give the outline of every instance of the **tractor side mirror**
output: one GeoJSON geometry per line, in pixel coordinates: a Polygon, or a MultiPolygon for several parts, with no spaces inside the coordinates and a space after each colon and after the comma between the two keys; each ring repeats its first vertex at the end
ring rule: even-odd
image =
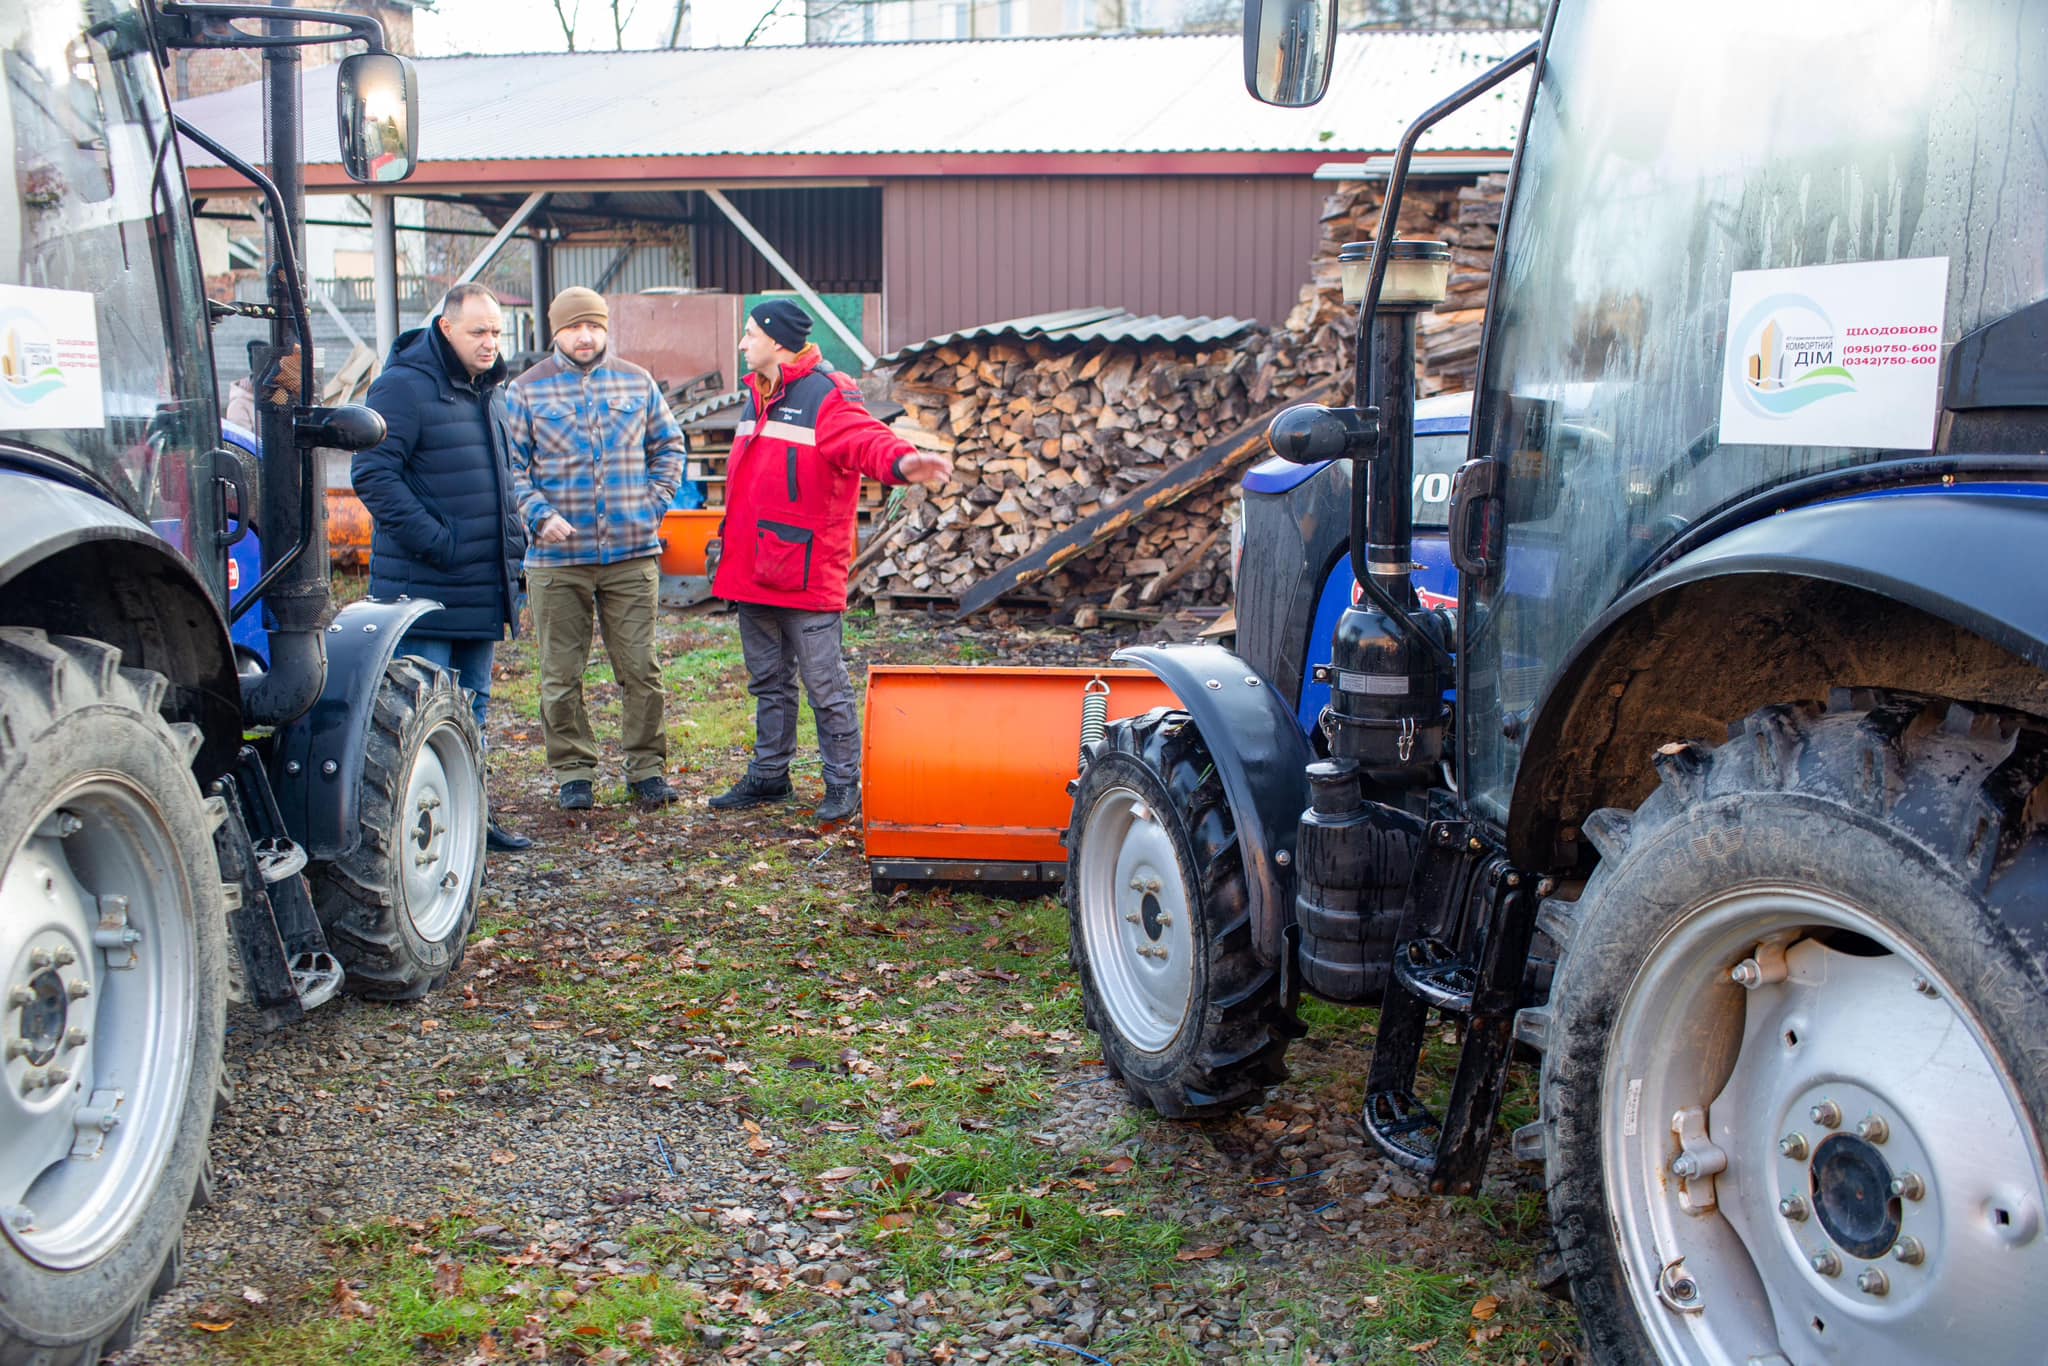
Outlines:
{"type": "Polygon", "coordinates": [[[1336,0],[1246,0],[1242,35],[1247,90],[1259,101],[1285,107],[1301,107],[1317,103],[1325,92],[1333,64],[1337,29],[1336,0]]]}
{"type": "Polygon", "coordinates": [[[417,76],[412,64],[405,58],[385,51],[354,54],[340,61],[337,86],[339,143],[344,166],[349,177],[359,182],[384,183],[403,181],[417,166],[418,122],[417,76]]]}

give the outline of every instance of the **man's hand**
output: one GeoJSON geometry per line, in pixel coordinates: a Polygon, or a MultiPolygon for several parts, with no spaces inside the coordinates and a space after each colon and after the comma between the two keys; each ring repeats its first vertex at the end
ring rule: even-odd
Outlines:
{"type": "Polygon", "coordinates": [[[551,514],[538,531],[537,540],[541,545],[557,545],[572,539],[575,534],[574,527],[564,518],[558,514],[551,514]]]}
{"type": "Polygon", "coordinates": [[[953,466],[952,460],[940,452],[914,451],[900,458],[898,469],[902,478],[909,482],[940,483],[950,477],[953,466]]]}

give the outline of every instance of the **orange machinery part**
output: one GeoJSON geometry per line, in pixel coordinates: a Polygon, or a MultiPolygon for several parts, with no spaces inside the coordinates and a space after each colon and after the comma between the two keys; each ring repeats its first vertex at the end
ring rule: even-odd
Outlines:
{"type": "Polygon", "coordinates": [[[325,490],[328,540],[331,562],[337,569],[352,570],[364,568],[368,564],[373,526],[371,517],[353,490],[345,487],[330,487],[325,490]]]}
{"type": "Polygon", "coordinates": [[[708,572],[706,555],[708,543],[715,536],[724,513],[722,509],[669,509],[664,515],[660,531],[660,573],[674,576],[704,576],[708,572]]]}
{"type": "Polygon", "coordinates": [[[1113,720],[1179,704],[1175,694],[1154,675],[1134,668],[1048,668],[876,665],[869,669],[863,740],[864,849],[869,859],[975,863],[1063,863],[1066,855],[1059,841],[1072,811],[1067,785],[1077,776],[1084,691],[1092,679],[1108,684],[1107,718],[1113,720]]]}

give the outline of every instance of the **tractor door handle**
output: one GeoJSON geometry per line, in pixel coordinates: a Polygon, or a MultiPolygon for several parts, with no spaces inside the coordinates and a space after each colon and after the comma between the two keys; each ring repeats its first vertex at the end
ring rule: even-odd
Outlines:
{"type": "Polygon", "coordinates": [[[1486,457],[1465,462],[1454,477],[1448,515],[1450,556],[1461,576],[1477,582],[1493,578],[1501,569],[1504,537],[1500,462],[1486,457]]]}
{"type": "Polygon", "coordinates": [[[214,534],[215,545],[223,550],[241,541],[249,529],[253,511],[258,472],[255,459],[237,447],[217,447],[211,452],[213,484],[220,499],[219,524],[214,534]],[[228,516],[229,494],[232,494],[233,516],[228,516]]]}

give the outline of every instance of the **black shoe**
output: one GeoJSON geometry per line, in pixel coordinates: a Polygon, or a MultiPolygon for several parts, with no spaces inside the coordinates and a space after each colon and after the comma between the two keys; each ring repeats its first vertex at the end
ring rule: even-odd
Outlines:
{"type": "Polygon", "coordinates": [[[824,799],[816,810],[816,818],[820,825],[842,822],[857,818],[860,813],[860,787],[857,781],[844,784],[826,784],[824,799]]]}
{"type": "Polygon", "coordinates": [[[786,776],[776,782],[760,780],[750,771],[726,791],[710,799],[708,805],[714,810],[737,810],[789,799],[793,794],[793,790],[786,776]]]}
{"type": "Polygon", "coordinates": [[[592,784],[586,780],[571,780],[560,785],[558,800],[559,808],[566,811],[589,810],[594,806],[592,784]]]}
{"type": "Polygon", "coordinates": [[[533,848],[534,841],[530,838],[505,829],[493,821],[487,824],[487,849],[494,852],[514,853],[533,848]]]}
{"type": "Polygon", "coordinates": [[[658,775],[629,784],[630,789],[639,805],[646,809],[658,809],[680,801],[683,795],[667,783],[665,777],[658,775]]]}

